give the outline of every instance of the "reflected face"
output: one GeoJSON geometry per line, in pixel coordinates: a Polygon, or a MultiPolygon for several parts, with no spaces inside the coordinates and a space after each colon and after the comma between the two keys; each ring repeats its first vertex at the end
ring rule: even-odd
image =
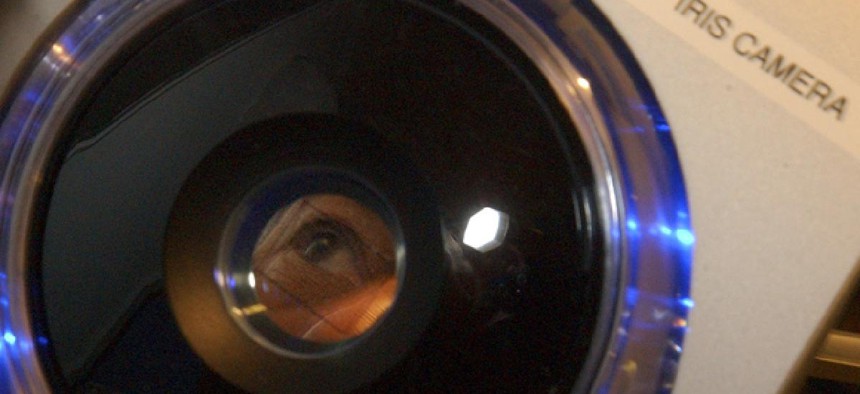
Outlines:
{"type": "Polygon", "coordinates": [[[393,301],[397,287],[394,242],[391,232],[382,219],[372,210],[347,197],[330,194],[318,194],[304,197],[278,212],[269,222],[257,242],[252,257],[253,270],[257,283],[256,290],[259,300],[267,309],[267,314],[279,327],[292,336],[315,342],[336,342],[360,335],[368,330],[387,310],[393,301]]]}

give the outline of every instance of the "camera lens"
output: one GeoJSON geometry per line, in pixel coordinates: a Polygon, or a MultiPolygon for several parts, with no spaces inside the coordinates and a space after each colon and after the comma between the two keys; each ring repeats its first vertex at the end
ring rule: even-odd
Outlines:
{"type": "Polygon", "coordinates": [[[670,366],[680,347],[663,344],[681,337],[680,325],[632,324],[632,319],[650,319],[658,306],[683,318],[688,307],[685,258],[692,242],[675,155],[646,88],[632,82],[624,55],[588,19],[599,18],[595,9],[548,1],[325,0],[133,1],[94,0],[80,5],[67,33],[52,43],[3,124],[10,159],[2,187],[11,210],[0,212],[13,231],[0,233],[8,273],[19,281],[9,289],[15,335],[29,335],[37,348],[27,360],[60,391],[402,392],[407,390],[497,392],[583,392],[621,372],[615,365],[625,360],[664,356],[670,366]]]}
{"type": "Polygon", "coordinates": [[[334,195],[311,195],[303,198],[278,212],[266,225],[252,252],[252,273],[260,285],[249,283],[256,291],[259,302],[265,308],[269,318],[287,333],[312,342],[336,342],[353,338],[369,330],[388,309],[395,297],[397,281],[393,236],[379,216],[364,206],[346,197],[334,195]]]}
{"type": "Polygon", "coordinates": [[[397,258],[398,241],[402,236],[393,215],[384,202],[350,175],[319,169],[294,170],[288,174],[274,177],[251,191],[233,211],[225,224],[215,267],[215,276],[227,309],[236,323],[254,340],[276,352],[284,354],[325,349],[324,344],[343,344],[372,330],[395,301],[398,284],[398,267],[405,263],[397,258]],[[324,189],[351,193],[352,197],[343,194],[317,193],[315,185],[325,185],[324,189]],[[377,213],[376,209],[387,209],[383,215],[377,213]],[[370,199],[376,199],[373,204],[362,203],[370,199]]]}

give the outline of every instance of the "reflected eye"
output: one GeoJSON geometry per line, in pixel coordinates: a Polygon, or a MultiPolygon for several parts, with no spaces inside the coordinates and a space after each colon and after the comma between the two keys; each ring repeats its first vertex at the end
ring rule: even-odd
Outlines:
{"type": "Polygon", "coordinates": [[[318,264],[323,260],[329,257],[334,253],[336,249],[340,247],[342,242],[338,235],[333,231],[326,230],[315,233],[301,255],[310,263],[318,264]]]}
{"type": "Polygon", "coordinates": [[[292,248],[298,253],[305,262],[333,273],[343,274],[352,277],[357,276],[357,265],[361,263],[360,258],[360,242],[351,229],[336,221],[330,220],[318,220],[302,226],[296,233],[291,244],[292,248]]]}

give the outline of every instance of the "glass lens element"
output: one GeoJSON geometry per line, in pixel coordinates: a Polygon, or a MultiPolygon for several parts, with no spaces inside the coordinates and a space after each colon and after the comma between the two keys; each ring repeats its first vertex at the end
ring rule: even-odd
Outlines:
{"type": "Polygon", "coordinates": [[[255,291],[269,318],[287,334],[313,342],[336,342],[353,338],[369,330],[388,309],[394,300],[397,283],[395,274],[396,266],[393,236],[382,219],[374,211],[347,197],[329,194],[317,194],[302,198],[281,210],[270,219],[259,238],[252,254],[252,272],[255,291]]]}

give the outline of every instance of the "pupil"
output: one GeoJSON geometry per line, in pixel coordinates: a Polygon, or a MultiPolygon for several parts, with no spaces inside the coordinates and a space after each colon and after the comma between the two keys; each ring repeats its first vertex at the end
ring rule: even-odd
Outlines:
{"type": "Polygon", "coordinates": [[[309,244],[304,251],[303,255],[308,262],[318,263],[329,256],[336,247],[337,241],[337,235],[331,232],[321,232],[314,235],[314,236],[309,244]]]}

